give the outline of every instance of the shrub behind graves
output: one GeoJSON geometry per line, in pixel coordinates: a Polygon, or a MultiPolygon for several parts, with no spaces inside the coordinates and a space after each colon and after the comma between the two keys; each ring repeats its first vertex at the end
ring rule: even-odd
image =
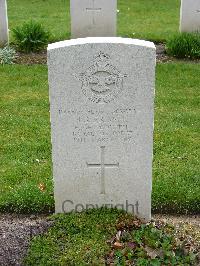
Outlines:
{"type": "Polygon", "coordinates": [[[13,64],[13,60],[15,59],[16,55],[16,53],[14,49],[9,46],[7,46],[3,48],[0,48],[0,64],[13,64]]]}
{"type": "Polygon", "coordinates": [[[166,49],[167,53],[178,58],[191,58],[195,59],[196,58],[200,58],[200,34],[196,33],[180,33],[171,37],[167,40],[166,49]]]}
{"type": "Polygon", "coordinates": [[[48,43],[50,36],[50,32],[46,31],[40,23],[32,21],[28,21],[30,22],[25,23],[21,26],[16,27],[12,30],[13,32],[15,41],[14,42],[17,46],[20,51],[28,53],[30,52],[34,52],[42,50],[48,43]]]}

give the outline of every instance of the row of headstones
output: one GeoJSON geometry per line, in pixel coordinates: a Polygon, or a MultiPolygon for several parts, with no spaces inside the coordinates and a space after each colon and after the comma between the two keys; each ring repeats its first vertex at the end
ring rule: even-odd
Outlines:
{"type": "MultiPolygon", "coordinates": [[[[71,9],[71,26],[72,38],[82,37],[97,36],[116,36],[116,20],[117,0],[70,0],[71,9]]],[[[182,0],[181,8],[180,31],[184,32],[199,31],[200,29],[200,0],[182,0]]],[[[8,33],[7,5],[6,0],[0,0],[0,44],[4,44],[8,43],[9,34],[8,33]]]]}
{"type": "MultiPolygon", "coordinates": [[[[116,36],[116,18],[117,4],[117,0],[89,0],[71,0],[71,17],[72,33],[72,37],[78,38],[76,37],[101,36],[116,36]]],[[[200,0],[181,0],[180,25],[180,32],[191,32],[200,31],[200,0]]]]}

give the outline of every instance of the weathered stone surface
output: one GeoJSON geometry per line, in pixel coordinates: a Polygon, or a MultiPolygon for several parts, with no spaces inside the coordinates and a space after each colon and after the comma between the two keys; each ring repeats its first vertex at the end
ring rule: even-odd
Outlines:
{"type": "Polygon", "coordinates": [[[181,3],[180,22],[180,31],[183,32],[193,32],[200,31],[200,1],[198,0],[182,0],[181,3]]]}
{"type": "Polygon", "coordinates": [[[150,219],[151,215],[151,190],[152,174],[154,93],[155,47],[153,43],[138,40],[118,38],[85,38],[56,43],[48,46],[48,57],[51,115],[53,169],[56,212],[68,212],[72,210],[79,211],[88,207],[100,207],[106,204],[113,207],[123,208],[138,215],[143,218],[150,219]]]}
{"type": "Polygon", "coordinates": [[[8,27],[7,10],[7,5],[6,0],[0,0],[0,46],[4,45],[8,43],[8,27]]]}
{"type": "Polygon", "coordinates": [[[71,22],[71,32],[72,38],[89,37],[111,37],[116,36],[117,10],[117,0],[70,0],[71,22]]]}

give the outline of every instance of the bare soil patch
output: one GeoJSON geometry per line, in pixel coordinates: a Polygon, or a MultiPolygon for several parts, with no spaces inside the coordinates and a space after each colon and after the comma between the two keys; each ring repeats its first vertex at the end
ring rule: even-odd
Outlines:
{"type": "MultiPolygon", "coordinates": [[[[15,60],[15,64],[31,65],[38,64],[46,64],[47,62],[47,52],[48,51],[44,50],[38,53],[31,53],[27,54],[18,52],[17,54],[17,58],[15,60]]],[[[196,63],[200,63],[200,60],[182,59],[177,59],[171,56],[168,56],[165,51],[165,45],[162,43],[158,44],[156,44],[156,52],[157,62],[162,63],[176,61],[176,62],[179,61],[196,63]]]]}
{"type": "Polygon", "coordinates": [[[5,266],[15,266],[22,265],[22,260],[26,253],[28,249],[30,241],[33,236],[40,234],[44,232],[51,226],[52,222],[48,220],[47,216],[38,216],[30,215],[32,216],[16,215],[0,215],[0,265],[5,266]]]}
{"type": "Polygon", "coordinates": [[[46,64],[47,62],[47,54],[46,50],[44,50],[38,53],[28,53],[30,54],[22,53],[18,52],[17,55],[17,56],[14,62],[16,64],[28,65],[41,64],[46,64]]]}

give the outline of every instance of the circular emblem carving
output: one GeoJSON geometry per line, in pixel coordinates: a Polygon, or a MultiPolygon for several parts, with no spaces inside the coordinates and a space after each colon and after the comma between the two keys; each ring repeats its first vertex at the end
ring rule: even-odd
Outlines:
{"type": "Polygon", "coordinates": [[[80,74],[78,79],[82,81],[82,91],[85,96],[91,101],[95,103],[108,103],[115,99],[123,89],[123,80],[126,75],[120,73],[115,66],[112,65],[110,61],[110,56],[100,52],[95,58],[93,65],[88,68],[85,72],[80,74]]]}

